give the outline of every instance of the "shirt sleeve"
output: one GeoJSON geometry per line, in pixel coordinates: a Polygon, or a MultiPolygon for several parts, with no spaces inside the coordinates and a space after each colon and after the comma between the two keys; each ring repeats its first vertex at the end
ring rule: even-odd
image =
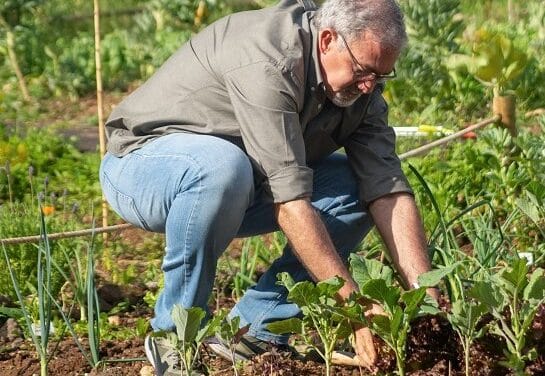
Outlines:
{"type": "Polygon", "coordinates": [[[381,90],[375,90],[370,99],[366,112],[360,125],[347,141],[344,146],[350,163],[358,179],[360,200],[366,206],[374,200],[382,196],[393,193],[402,192],[413,193],[409,183],[401,168],[401,163],[395,151],[395,134],[393,129],[388,126],[388,107],[381,94],[381,90]]]}
{"type": "Polygon", "coordinates": [[[299,104],[302,97],[299,86],[289,71],[270,62],[259,62],[235,69],[225,75],[226,86],[240,129],[246,151],[256,171],[264,177],[264,186],[269,192],[274,202],[284,202],[312,195],[312,170],[306,166],[305,150],[298,112],[299,104]]]}

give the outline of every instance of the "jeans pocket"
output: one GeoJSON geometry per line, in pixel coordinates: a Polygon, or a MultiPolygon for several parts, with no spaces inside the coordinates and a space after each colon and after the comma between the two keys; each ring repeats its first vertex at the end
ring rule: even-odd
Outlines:
{"type": "Polygon", "coordinates": [[[103,192],[106,199],[114,211],[123,219],[127,222],[149,231],[149,227],[138,210],[135,201],[132,197],[121,192],[111,183],[107,176],[103,172],[101,181],[103,192]]]}

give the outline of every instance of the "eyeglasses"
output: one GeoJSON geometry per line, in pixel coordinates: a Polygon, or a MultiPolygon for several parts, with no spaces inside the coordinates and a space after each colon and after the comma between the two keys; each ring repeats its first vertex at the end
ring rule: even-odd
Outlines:
{"type": "Polygon", "coordinates": [[[349,53],[354,65],[357,69],[352,72],[357,80],[369,81],[367,82],[373,81],[377,83],[383,83],[388,80],[392,79],[396,77],[396,72],[395,67],[391,73],[385,75],[377,74],[362,67],[362,66],[357,60],[353,54],[347,43],[345,39],[342,35],[338,33],[339,36],[343,42],[346,48],[349,53]]]}

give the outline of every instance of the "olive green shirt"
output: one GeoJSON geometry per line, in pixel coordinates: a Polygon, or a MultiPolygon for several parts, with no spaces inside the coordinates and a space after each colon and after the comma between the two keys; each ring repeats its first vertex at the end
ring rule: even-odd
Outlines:
{"type": "Polygon", "coordinates": [[[395,134],[387,123],[387,106],[381,94],[381,85],[370,95],[362,95],[352,106],[345,108],[337,107],[326,98],[318,57],[317,34],[313,19],[316,8],[310,0],[282,0],[278,5],[269,8],[232,14],[215,22],[196,35],[169,58],[151,78],[119,104],[112,112],[106,124],[109,152],[120,157],[163,135],[175,132],[187,132],[213,135],[224,138],[236,144],[246,152],[253,166],[256,181],[263,185],[274,202],[284,202],[312,195],[313,173],[308,165],[343,147],[358,180],[360,197],[364,205],[381,196],[396,192],[411,192],[395,152],[395,134]]]}

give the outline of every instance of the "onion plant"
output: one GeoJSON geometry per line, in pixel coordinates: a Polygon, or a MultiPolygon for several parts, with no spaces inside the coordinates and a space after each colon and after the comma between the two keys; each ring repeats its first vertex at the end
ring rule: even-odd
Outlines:
{"type": "Polygon", "coordinates": [[[28,332],[32,339],[40,360],[40,374],[44,376],[48,374],[47,365],[50,358],[48,348],[52,318],[52,308],[53,300],[49,292],[51,289],[51,276],[52,272],[51,259],[51,249],[46,230],[44,215],[41,212],[40,219],[40,225],[42,240],[39,244],[37,255],[37,298],[39,317],[39,336],[34,327],[32,318],[20,289],[18,279],[13,269],[5,246],[2,244],[3,253],[11,280],[18,299],[28,332]]]}

